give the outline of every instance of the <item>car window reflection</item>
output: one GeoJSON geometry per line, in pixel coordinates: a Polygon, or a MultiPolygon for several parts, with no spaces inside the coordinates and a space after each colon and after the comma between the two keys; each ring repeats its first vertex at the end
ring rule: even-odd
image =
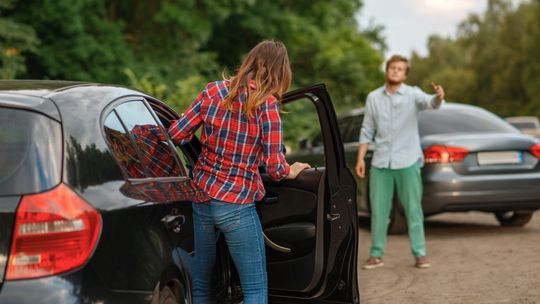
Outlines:
{"type": "Polygon", "coordinates": [[[152,181],[141,183],[126,182],[120,189],[121,192],[130,197],[141,199],[149,199],[154,202],[159,203],[166,203],[182,201],[190,202],[193,201],[205,201],[209,199],[207,195],[195,185],[191,179],[184,179],[186,180],[162,181],[152,181]]]}
{"type": "Polygon", "coordinates": [[[106,138],[120,166],[128,178],[141,178],[145,177],[145,173],[141,164],[135,148],[131,142],[129,135],[125,130],[114,111],[107,116],[104,128],[106,138]]]}
{"type": "Polygon", "coordinates": [[[146,169],[148,177],[166,177],[185,176],[187,175],[183,167],[179,165],[174,155],[176,153],[166,141],[167,137],[164,132],[157,123],[142,101],[131,101],[119,105],[115,110],[127,129],[131,136],[140,153],[142,166],[146,169]]]}

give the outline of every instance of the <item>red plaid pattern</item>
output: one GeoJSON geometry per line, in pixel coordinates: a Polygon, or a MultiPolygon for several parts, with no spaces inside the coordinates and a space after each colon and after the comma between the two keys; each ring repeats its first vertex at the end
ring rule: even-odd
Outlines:
{"type": "Polygon", "coordinates": [[[148,171],[149,177],[164,177],[186,175],[183,169],[177,163],[174,159],[173,153],[169,145],[164,140],[164,135],[158,126],[148,125],[136,125],[131,132],[135,142],[142,154],[142,164],[148,171]]]}
{"type": "Polygon", "coordinates": [[[178,181],[147,182],[138,184],[133,184],[129,182],[124,183],[120,188],[120,191],[127,196],[130,197],[142,200],[149,200],[158,203],[165,203],[181,201],[204,201],[209,199],[203,191],[194,185],[193,181],[189,179],[190,180],[178,181]]]}
{"type": "Polygon", "coordinates": [[[115,155],[115,157],[119,162],[121,167],[128,178],[144,178],[145,174],[144,170],[141,164],[135,148],[132,143],[128,134],[126,133],[120,132],[111,128],[105,127],[105,133],[110,146],[115,155]]]}
{"type": "Polygon", "coordinates": [[[260,160],[264,163],[270,176],[276,180],[281,179],[289,174],[290,168],[282,152],[282,128],[279,112],[280,108],[277,100],[273,97],[268,98],[255,112],[252,118],[246,118],[242,111],[242,103],[247,100],[247,95],[244,90],[233,103],[233,111],[229,111],[223,104],[224,99],[228,95],[230,82],[226,81],[210,82],[177,121],[173,122],[168,131],[173,141],[181,145],[191,140],[194,132],[198,126],[203,125],[200,139],[202,147],[202,152],[194,169],[194,183],[212,198],[233,203],[244,204],[263,199],[265,191],[258,169],[260,160]]]}

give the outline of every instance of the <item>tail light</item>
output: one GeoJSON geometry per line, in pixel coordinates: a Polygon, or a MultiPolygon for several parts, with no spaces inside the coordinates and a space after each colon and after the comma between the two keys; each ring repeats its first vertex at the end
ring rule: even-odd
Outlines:
{"type": "Polygon", "coordinates": [[[466,149],[461,147],[457,147],[437,145],[434,145],[427,148],[424,152],[425,163],[449,163],[462,161],[468,154],[470,152],[466,149]]]}
{"type": "Polygon", "coordinates": [[[98,240],[101,228],[101,218],[99,213],[66,185],[61,184],[50,191],[38,194],[23,196],[16,215],[15,226],[6,276],[6,280],[27,279],[52,275],[72,270],[81,266],[89,259],[93,252],[98,240]]]}
{"type": "Polygon", "coordinates": [[[534,145],[530,148],[531,153],[535,156],[535,157],[540,158],[540,144],[536,144],[534,145]]]}

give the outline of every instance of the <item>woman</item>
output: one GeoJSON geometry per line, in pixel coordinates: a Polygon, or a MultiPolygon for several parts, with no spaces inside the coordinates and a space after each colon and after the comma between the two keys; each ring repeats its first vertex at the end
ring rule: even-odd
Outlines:
{"type": "Polygon", "coordinates": [[[209,83],[180,118],[168,128],[172,139],[179,144],[188,142],[199,125],[203,125],[201,137],[202,152],[194,169],[194,183],[212,199],[201,203],[193,203],[195,238],[195,258],[193,276],[193,291],[194,303],[211,303],[213,298],[210,288],[213,267],[215,261],[216,241],[220,232],[224,234],[230,253],[239,274],[244,296],[244,304],[267,303],[267,280],[264,241],[254,202],[262,199],[265,192],[258,170],[259,162],[263,161],[270,176],[275,180],[295,178],[304,169],[309,168],[309,164],[297,163],[289,166],[282,152],[281,122],[279,114],[281,97],[290,87],[292,75],[286,48],[280,41],[263,41],[254,47],[245,58],[236,75],[227,80],[209,83]]]}

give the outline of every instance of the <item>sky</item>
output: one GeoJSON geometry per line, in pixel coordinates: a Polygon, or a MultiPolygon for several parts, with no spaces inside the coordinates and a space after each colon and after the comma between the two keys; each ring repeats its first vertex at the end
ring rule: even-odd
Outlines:
{"type": "Polygon", "coordinates": [[[361,26],[367,26],[372,19],[375,24],[382,24],[385,28],[383,32],[388,48],[385,54],[386,59],[394,54],[400,54],[409,57],[414,50],[422,56],[427,56],[427,40],[430,35],[435,34],[445,37],[449,36],[454,37],[459,23],[472,13],[483,13],[487,6],[487,0],[364,0],[364,6],[357,16],[361,26]]]}

